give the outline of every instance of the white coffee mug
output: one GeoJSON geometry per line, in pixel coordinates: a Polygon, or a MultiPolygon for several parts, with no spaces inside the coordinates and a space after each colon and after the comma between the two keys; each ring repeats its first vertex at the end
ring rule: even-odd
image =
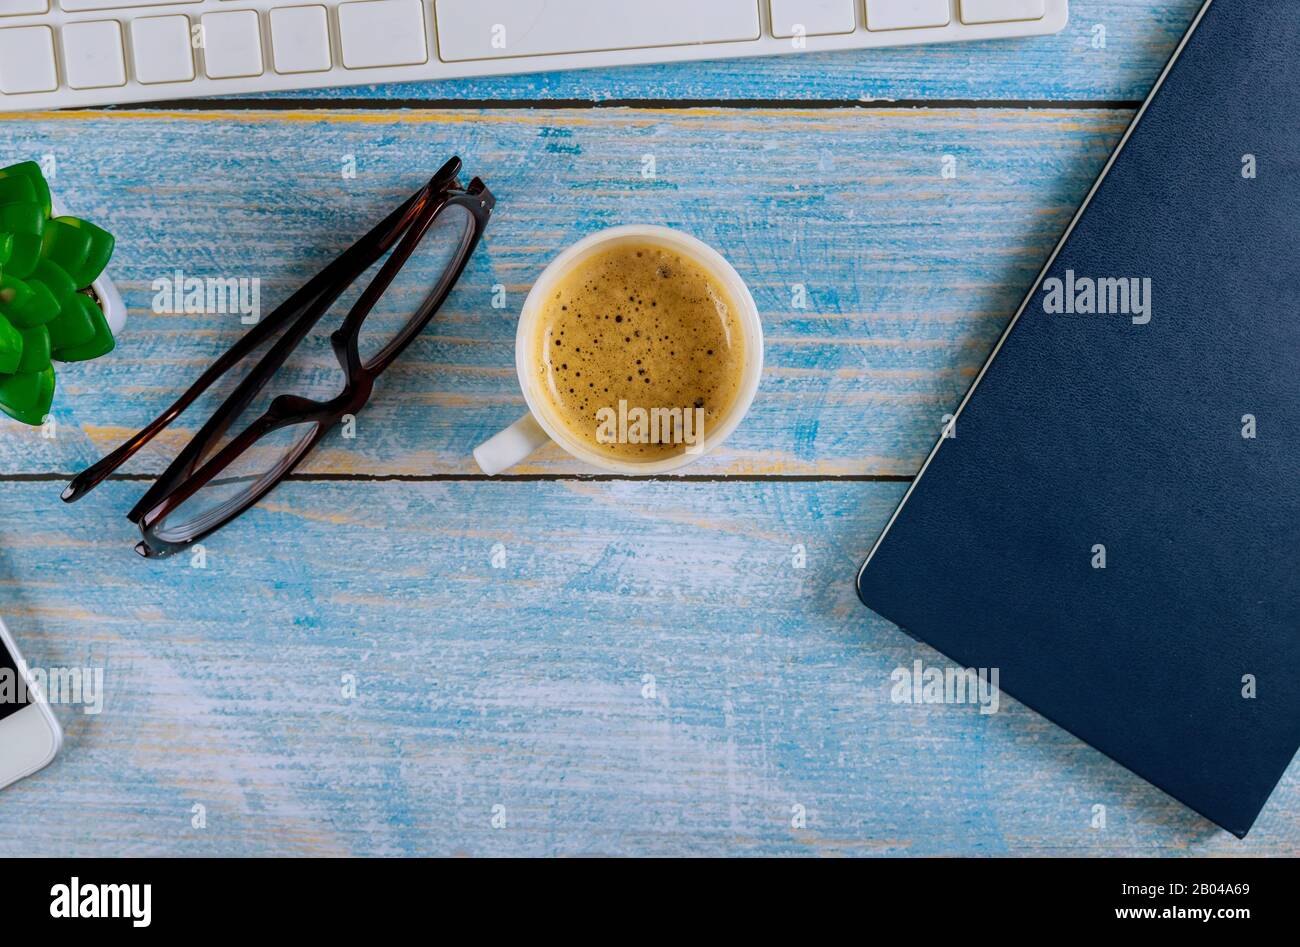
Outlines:
{"type": "Polygon", "coordinates": [[[474,450],[474,458],[483,472],[492,477],[521,462],[551,441],[576,458],[596,468],[619,474],[642,475],[662,474],[688,465],[723,442],[736,428],[751,406],[759,385],[763,362],[763,339],[761,321],[751,293],[737,272],[718,252],[692,236],[664,227],[637,225],[612,228],[592,234],[566,250],[545,269],[527,297],[521,313],[516,340],[516,365],[520,383],[529,411],[521,419],[474,450]],[[538,389],[536,374],[538,335],[535,324],[554,286],[588,257],[621,243],[655,244],[678,253],[698,263],[722,285],[741,310],[735,315],[744,335],[745,363],[737,396],[726,414],[705,434],[702,448],[659,460],[640,462],[616,459],[600,454],[570,434],[548,412],[547,401],[538,389]]]}

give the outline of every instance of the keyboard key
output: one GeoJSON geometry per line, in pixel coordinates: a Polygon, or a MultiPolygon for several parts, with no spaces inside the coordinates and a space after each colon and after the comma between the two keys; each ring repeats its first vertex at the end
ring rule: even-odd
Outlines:
{"type": "Polygon", "coordinates": [[[193,80],[195,76],[191,45],[190,19],[182,14],[134,19],[131,24],[131,35],[135,75],[139,82],[149,84],[193,80]]]}
{"type": "Polygon", "coordinates": [[[60,5],[63,10],[70,12],[92,11],[99,10],[113,10],[166,5],[177,5],[202,2],[202,0],[60,0],[60,5]]]}
{"type": "Polygon", "coordinates": [[[205,13],[201,18],[204,67],[206,74],[213,79],[258,76],[264,71],[258,13],[251,10],[205,13]]]}
{"type": "Polygon", "coordinates": [[[331,68],[331,57],[327,13],[324,6],[300,6],[271,9],[270,15],[273,61],[275,72],[285,74],[326,71],[331,68]]]}
{"type": "Polygon", "coordinates": [[[964,23],[971,24],[1041,19],[1045,14],[1045,0],[961,0],[961,18],[964,23]]]}
{"type": "Polygon", "coordinates": [[[866,0],[867,28],[872,31],[884,31],[902,29],[944,26],[950,22],[950,0],[866,0]]]}
{"type": "Polygon", "coordinates": [[[351,69],[387,66],[422,64],[428,61],[428,48],[421,0],[365,0],[341,4],[337,10],[343,66],[351,69]]]}
{"type": "Polygon", "coordinates": [[[49,0],[0,0],[0,17],[30,14],[35,14],[49,12],[49,0]]]}
{"type": "Polygon", "coordinates": [[[549,0],[539,12],[539,4],[523,4],[509,0],[435,0],[439,58],[448,62],[568,53],[756,40],[761,36],[758,4],[752,0],[637,0],[619,5],[616,16],[611,13],[609,0],[549,0]]]}
{"type": "Polygon", "coordinates": [[[61,31],[64,65],[68,85],[75,89],[87,89],[123,86],[126,82],[126,76],[121,27],[116,20],[68,23],[61,31]]]}
{"type": "Polygon", "coordinates": [[[773,35],[779,38],[790,38],[799,35],[812,36],[851,33],[856,29],[855,0],[770,0],[770,6],[773,35]],[[797,26],[803,30],[796,31],[797,26]]]}
{"type": "Polygon", "coordinates": [[[13,94],[55,91],[59,87],[54,55],[53,32],[49,26],[28,26],[0,29],[0,93],[13,94]]]}

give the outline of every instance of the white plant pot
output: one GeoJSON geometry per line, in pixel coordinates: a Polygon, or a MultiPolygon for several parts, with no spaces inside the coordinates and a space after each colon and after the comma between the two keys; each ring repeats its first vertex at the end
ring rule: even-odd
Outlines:
{"type": "MultiPolygon", "coordinates": [[[[107,267],[90,286],[98,300],[109,327],[115,338],[125,325],[127,312],[126,307],[120,293],[110,278],[107,267]]],[[[51,196],[52,213],[54,217],[68,216],[71,214],[57,197],[51,196]]]]}
{"type": "Polygon", "coordinates": [[[97,297],[110,329],[116,338],[125,324],[127,311],[120,293],[105,270],[91,285],[91,289],[97,297]]]}

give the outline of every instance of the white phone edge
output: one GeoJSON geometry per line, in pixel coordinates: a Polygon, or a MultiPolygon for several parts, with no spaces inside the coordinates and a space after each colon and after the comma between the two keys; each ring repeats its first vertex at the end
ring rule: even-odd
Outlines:
{"type": "MultiPolygon", "coordinates": [[[[62,729],[42,694],[29,692],[29,705],[0,721],[0,790],[43,769],[55,759],[62,745],[63,736],[62,729]]],[[[2,619],[0,619],[0,642],[19,667],[24,668],[23,660],[2,619]]]]}

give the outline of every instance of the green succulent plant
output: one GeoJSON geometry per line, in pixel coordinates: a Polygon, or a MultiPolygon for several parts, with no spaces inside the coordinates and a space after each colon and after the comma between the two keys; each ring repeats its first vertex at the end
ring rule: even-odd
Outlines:
{"type": "Polygon", "coordinates": [[[51,407],[55,388],[54,361],[71,362],[94,359],[111,351],[116,344],[100,304],[90,288],[108,263],[115,245],[113,236],[97,226],[73,217],[52,217],[50,190],[38,164],[25,162],[0,170],[0,409],[23,423],[39,426],[51,407]]]}

